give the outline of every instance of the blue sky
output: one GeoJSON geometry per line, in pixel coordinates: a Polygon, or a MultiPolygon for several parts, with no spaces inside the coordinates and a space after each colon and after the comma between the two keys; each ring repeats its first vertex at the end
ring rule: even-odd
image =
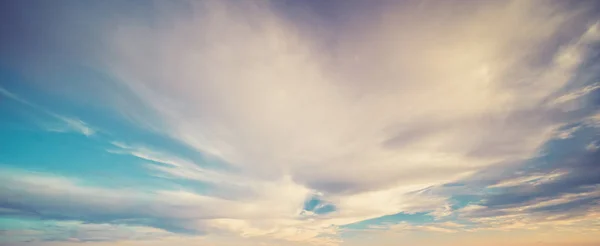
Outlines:
{"type": "Polygon", "coordinates": [[[428,245],[597,245],[600,228],[600,81],[599,70],[600,18],[595,1],[213,1],[27,1],[2,1],[0,10],[0,245],[213,245],[395,245],[399,242],[428,245]]]}

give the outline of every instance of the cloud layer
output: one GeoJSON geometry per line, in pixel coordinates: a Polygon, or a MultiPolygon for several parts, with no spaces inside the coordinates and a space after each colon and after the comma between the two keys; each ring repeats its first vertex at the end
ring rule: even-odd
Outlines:
{"type": "MultiPolygon", "coordinates": [[[[420,2],[379,2],[366,6],[357,1],[339,2],[333,5],[257,2],[204,1],[179,3],[155,3],[155,9],[143,18],[118,15],[116,28],[102,28],[102,42],[107,50],[86,60],[114,80],[121,96],[96,102],[148,134],[168,138],[207,158],[199,160],[159,147],[161,143],[109,134],[111,129],[95,129],[82,121],[43,111],[70,129],[110,146],[102,149],[102,155],[125,156],[141,164],[145,176],[179,186],[126,188],[120,189],[64,175],[5,168],[0,177],[3,183],[0,187],[2,215],[84,224],[117,225],[142,231],[156,229],[160,236],[206,237],[217,245],[236,244],[240,239],[258,243],[334,245],[343,244],[346,225],[398,214],[421,214],[425,220],[415,224],[404,222],[370,225],[366,231],[408,231],[449,233],[528,228],[535,224],[557,226],[557,221],[587,227],[599,215],[598,114],[597,46],[600,40],[600,24],[589,6],[553,2],[519,1],[467,3],[458,1],[420,2]],[[332,17],[319,13],[331,8],[332,17]]],[[[105,88],[97,93],[78,90],[75,97],[108,98],[111,87],[100,83],[90,88],[105,88]]],[[[0,95],[30,105],[35,105],[0,87],[0,95]]],[[[133,232],[117,240],[135,238],[133,232]]],[[[78,240],[95,237],[79,236],[78,240]]]]}

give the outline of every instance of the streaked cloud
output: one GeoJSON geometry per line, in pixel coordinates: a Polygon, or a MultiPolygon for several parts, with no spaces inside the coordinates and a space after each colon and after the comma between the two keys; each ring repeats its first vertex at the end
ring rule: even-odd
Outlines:
{"type": "MultiPolygon", "coordinates": [[[[31,111],[48,118],[49,122],[9,115],[11,122],[1,133],[17,140],[0,142],[0,147],[13,143],[25,146],[42,138],[24,124],[32,120],[46,131],[73,132],[90,137],[76,142],[63,135],[39,143],[70,147],[74,155],[85,146],[88,163],[60,152],[45,158],[10,158],[24,153],[0,154],[0,217],[52,223],[54,227],[1,228],[4,234],[0,238],[19,237],[14,243],[28,242],[51,246],[54,240],[66,243],[181,244],[195,242],[216,245],[365,245],[368,237],[385,246],[400,238],[414,244],[431,235],[449,240],[434,241],[430,245],[481,244],[480,235],[524,230],[529,239],[512,243],[528,243],[542,233],[583,230],[586,236],[595,232],[600,196],[600,170],[597,166],[599,128],[597,58],[600,30],[596,4],[531,1],[480,2],[442,1],[369,2],[351,1],[314,2],[230,1],[203,1],[77,4],[64,2],[66,7],[40,8],[14,20],[23,22],[35,13],[50,24],[22,22],[24,30],[13,35],[0,50],[15,75],[27,71],[22,88],[9,82],[0,87],[0,95],[16,104],[1,105],[0,110],[31,111]],[[56,105],[34,101],[35,94],[26,88],[36,88],[64,104],[83,103],[63,115],[56,105]],[[58,50],[35,46],[40,54],[26,50],[18,40],[34,40],[45,38],[58,50]],[[93,71],[81,76],[71,76],[75,68],[93,71]],[[55,27],[55,32],[41,32],[43,26],[55,27]],[[105,178],[91,173],[110,173],[105,178]]],[[[27,9],[25,5],[14,3],[10,9],[27,9]]]]}
{"type": "Polygon", "coordinates": [[[72,118],[57,114],[27,100],[1,87],[0,88],[0,94],[4,97],[18,102],[29,107],[34,110],[38,111],[62,123],[62,125],[58,127],[52,126],[48,126],[48,123],[39,123],[43,125],[46,125],[48,130],[58,132],[72,131],[88,136],[93,135],[97,130],[93,128],[86,123],[81,120],[76,118],[72,118]]]}

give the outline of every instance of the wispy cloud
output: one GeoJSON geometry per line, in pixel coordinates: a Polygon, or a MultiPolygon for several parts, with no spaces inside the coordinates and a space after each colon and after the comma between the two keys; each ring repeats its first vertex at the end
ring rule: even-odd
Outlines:
{"type": "Polygon", "coordinates": [[[2,207],[11,208],[21,214],[48,220],[82,220],[86,223],[103,224],[107,223],[154,227],[177,233],[203,234],[209,232],[216,234],[230,233],[234,232],[244,237],[265,237],[269,240],[297,241],[303,239],[317,241],[328,241],[324,239],[310,239],[325,232],[322,228],[330,226],[308,221],[296,220],[305,198],[301,187],[286,183],[279,183],[260,187],[259,193],[247,198],[240,197],[228,199],[181,190],[156,190],[151,192],[139,190],[123,189],[114,189],[85,185],[80,181],[63,177],[44,174],[16,172],[4,169],[0,178],[6,185],[0,186],[0,196],[3,200],[2,207]],[[295,231],[299,228],[304,228],[305,232],[295,231]]]}
{"type": "Polygon", "coordinates": [[[574,100],[578,98],[580,98],[598,89],[600,89],[600,83],[596,83],[596,84],[589,85],[572,92],[563,95],[557,98],[553,101],[553,103],[558,104],[563,103],[574,100]]]}
{"type": "MultiPolygon", "coordinates": [[[[337,223],[346,223],[406,211],[433,211],[446,205],[443,198],[417,198],[408,194],[428,187],[458,180],[496,163],[520,161],[533,157],[544,143],[553,138],[554,129],[572,120],[571,116],[547,104],[574,76],[587,57],[587,50],[598,41],[596,25],[589,25],[558,6],[511,1],[506,3],[471,6],[478,13],[459,18],[431,15],[427,17],[412,15],[409,7],[391,5],[377,14],[383,19],[365,20],[361,27],[340,31],[344,35],[331,50],[323,52],[319,47],[325,41],[276,15],[268,4],[246,4],[242,13],[239,6],[224,2],[208,2],[190,5],[196,10],[195,19],[174,18],[177,28],[154,28],[132,25],[116,33],[115,48],[119,53],[114,72],[168,123],[165,133],[205,152],[217,155],[238,168],[247,178],[267,180],[289,175],[296,184],[322,194],[336,206],[337,223]],[[585,27],[567,40],[551,48],[548,40],[564,34],[564,26],[575,24],[585,27]],[[141,58],[150,53],[161,61],[160,65],[141,58]],[[540,63],[527,58],[542,56],[547,58],[540,63]],[[408,23],[420,23],[418,28],[408,23]]],[[[432,13],[452,9],[448,4],[430,5],[432,13]]]]}
{"type": "Polygon", "coordinates": [[[8,241],[2,241],[2,243],[8,243],[12,245],[21,243],[68,242],[111,242],[127,240],[144,240],[144,241],[161,239],[173,236],[173,234],[156,228],[137,226],[128,226],[112,224],[98,224],[84,223],[79,221],[41,220],[29,218],[21,219],[9,218],[2,221],[15,224],[16,228],[0,231],[1,236],[8,236],[8,241]]]}
{"type": "Polygon", "coordinates": [[[463,180],[463,186],[431,188],[434,195],[447,189],[449,194],[460,196],[458,189],[464,194],[470,195],[471,203],[460,206],[451,214],[476,225],[470,225],[470,231],[485,230],[577,230],[583,233],[593,233],[594,229],[587,229],[598,218],[598,205],[600,201],[600,179],[596,178],[599,171],[597,166],[598,152],[594,149],[588,148],[590,140],[595,140],[600,129],[592,125],[586,125],[584,118],[579,124],[571,139],[556,139],[547,144],[546,148],[569,149],[563,153],[549,150],[543,155],[531,159],[524,163],[519,163],[502,167],[491,167],[486,171],[474,175],[469,179],[463,180]]]}
{"type": "Polygon", "coordinates": [[[50,116],[64,124],[64,127],[48,127],[48,130],[61,132],[66,131],[72,131],[77,132],[86,136],[90,136],[96,133],[97,130],[93,128],[83,121],[79,119],[75,118],[68,117],[58,114],[46,109],[23,98],[1,87],[0,88],[0,94],[7,98],[8,98],[23,104],[35,110],[42,112],[46,115],[50,116]]]}
{"type": "MultiPolygon", "coordinates": [[[[144,163],[135,173],[178,186],[119,189],[100,183],[90,184],[71,173],[72,177],[8,170],[0,173],[1,212],[56,221],[75,221],[96,226],[117,225],[157,228],[170,234],[203,236],[203,243],[219,245],[346,245],[344,226],[407,213],[430,220],[420,223],[396,221],[388,224],[366,225],[364,231],[390,239],[404,232],[446,234],[519,229],[537,229],[568,224],[571,229],[587,225],[597,218],[599,174],[597,164],[598,108],[594,99],[600,86],[591,67],[600,39],[599,25],[586,4],[573,6],[539,1],[518,1],[465,3],[460,1],[380,2],[289,3],[217,1],[159,2],[134,17],[111,12],[111,27],[100,30],[104,51],[90,63],[131,92],[136,103],[123,102],[106,104],[104,109],[129,118],[134,124],[154,131],[103,144],[104,154],[144,163]],[[228,165],[225,169],[161,148],[155,142],[166,138],[228,165]],[[319,12],[331,7],[331,17],[319,12]]],[[[59,115],[0,87],[0,95],[37,110],[62,123],[55,131],[69,131],[91,136],[99,131],[80,119],[59,115]]],[[[86,97],[90,91],[76,91],[78,97],[86,97]]]]}
{"type": "Polygon", "coordinates": [[[498,188],[511,187],[529,184],[533,185],[537,185],[549,182],[565,174],[566,173],[560,172],[555,172],[553,173],[532,175],[530,176],[520,177],[501,181],[501,182],[487,187],[490,188],[498,188]]]}

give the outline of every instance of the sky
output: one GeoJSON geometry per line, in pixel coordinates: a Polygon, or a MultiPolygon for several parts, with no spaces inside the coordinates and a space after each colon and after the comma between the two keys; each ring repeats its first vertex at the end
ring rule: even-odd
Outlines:
{"type": "Polygon", "coordinates": [[[86,1],[70,0],[9,0],[0,2],[0,245],[21,246],[195,245],[210,246],[365,246],[419,245],[432,246],[600,246],[600,30],[599,1],[518,0],[494,1],[455,0],[437,1],[293,0],[231,1],[227,0],[169,1],[125,0],[86,1]]]}

